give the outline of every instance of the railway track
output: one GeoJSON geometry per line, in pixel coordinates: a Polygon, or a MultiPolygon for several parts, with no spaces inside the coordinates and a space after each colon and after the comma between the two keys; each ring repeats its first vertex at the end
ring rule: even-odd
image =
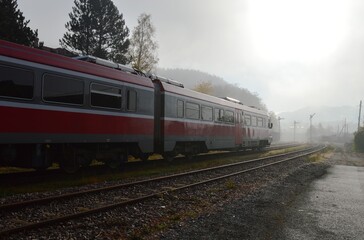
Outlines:
{"type": "Polygon", "coordinates": [[[200,185],[218,181],[238,175],[264,168],[277,164],[303,157],[322,150],[324,147],[316,147],[268,157],[261,158],[193,171],[165,176],[156,178],[90,190],[83,191],[56,196],[3,205],[0,206],[0,237],[27,230],[35,229],[78,218],[141,202],[145,200],[162,196],[171,192],[178,191],[200,185]],[[14,223],[14,216],[26,216],[26,219],[19,219],[14,223]],[[39,212],[48,213],[39,217],[39,212]],[[58,216],[61,211],[62,215],[58,216]]]}
{"type": "MultiPolygon", "coordinates": [[[[56,168],[57,169],[49,169],[45,171],[28,171],[18,172],[0,173],[0,185],[6,185],[10,182],[13,186],[17,185],[21,185],[25,183],[36,183],[44,181],[50,179],[56,179],[64,177],[65,173],[60,169],[56,168]]],[[[103,173],[106,174],[113,170],[105,165],[99,165],[86,168],[79,170],[85,175],[91,175],[103,173]]],[[[136,169],[142,166],[155,165],[157,161],[137,161],[133,162],[127,162],[124,167],[128,170],[136,169]]],[[[283,144],[275,144],[268,147],[264,150],[262,152],[287,148],[292,147],[298,146],[301,144],[291,143],[287,143],[283,144]]],[[[176,157],[173,161],[188,161],[188,159],[181,157],[176,157]]],[[[208,154],[196,155],[196,159],[204,159],[208,154]]],[[[215,154],[216,157],[228,154],[225,152],[215,154]]],[[[257,152],[247,151],[246,152],[247,155],[251,153],[253,154],[257,152]]],[[[230,152],[230,154],[241,154],[241,152],[230,152]]],[[[165,161],[160,161],[161,166],[165,161]]],[[[163,160],[162,158],[157,160],[163,160]]]]}

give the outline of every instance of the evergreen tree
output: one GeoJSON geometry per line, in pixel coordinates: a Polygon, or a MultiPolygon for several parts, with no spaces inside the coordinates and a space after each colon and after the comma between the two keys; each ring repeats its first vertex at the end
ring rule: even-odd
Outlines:
{"type": "Polygon", "coordinates": [[[151,15],[143,13],[138,19],[138,25],[134,28],[131,40],[130,54],[133,62],[133,67],[137,69],[148,73],[152,71],[155,67],[159,59],[158,59],[156,51],[158,47],[157,43],[153,40],[155,29],[151,22],[151,15]]]}
{"type": "Polygon", "coordinates": [[[17,0],[0,0],[0,37],[1,39],[21,44],[31,46],[37,45],[38,39],[38,30],[33,31],[30,27],[27,26],[30,21],[29,20],[25,21],[23,14],[18,8],[17,0]]]}
{"type": "Polygon", "coordinates": [[[126,56],[130,42],[128,38],[129,32],[122,14],[120,14],[118,10],[111,0],[74,0],[75,5],[72,9],[72,12],[69,14],[70,20],[65,26],[68,30],[60,41],[61,45],[66,48],[68,47],[83,54],[90,55],[106,59],[112,60],[119,63],[125,64],[129,62],[126,56]]]}

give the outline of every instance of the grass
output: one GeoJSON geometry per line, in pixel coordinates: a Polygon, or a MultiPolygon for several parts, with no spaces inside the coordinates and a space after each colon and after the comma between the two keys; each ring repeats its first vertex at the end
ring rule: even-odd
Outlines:
{"type": "Polygon", "coordinates": [[[308,161],[313,162],[320,162],[325,158],[323,158],[321,153],[318,153],[316,154],[311,155],[308,157],[308,161]]]}
{"type": "Polygon", "coordinates": [[[306,146],[308,145],[302,145],[298,146],[292,147],[281,149],[273,150],[269,151],[266,153],[262,154],[262,157],[271,156],[275,155],[282,154],[290,152],[302,150],[308,147],[306,146]]]}
{"type": "Polygon", "coordinates": [[[308,161],[316,163],[322,162],[323,161],[330,157],[331,153],[333,153],[335,150],[335,148],[331,146],[328,146],[322,151],[318,153],[310,155],[308,158],[308,161]]]}
{"type": "Polygon", "coordinates": [[[225,183],[226,190],[227,189],[229,190],[237,188],[237,186],[235,182],[236,181],[231,180],[233,179],[228,179],[225,183]]]}
{"type": "Polygon", "coordinates": [[[12,173],[23,172],[31,172],[36,170],[33,169],[21,168],[15,167],[0,167],[0,174],[12,173]]]}

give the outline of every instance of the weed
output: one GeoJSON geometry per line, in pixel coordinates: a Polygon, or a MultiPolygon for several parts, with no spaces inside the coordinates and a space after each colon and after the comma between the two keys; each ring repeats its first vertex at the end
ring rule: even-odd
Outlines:
{"type": "Polygon", "coordinates": [[[234,181],[230,179],[226,181],[225,184],[226,189],[230,190],[233,189],[237,188],[235,181],[234,181]]]}

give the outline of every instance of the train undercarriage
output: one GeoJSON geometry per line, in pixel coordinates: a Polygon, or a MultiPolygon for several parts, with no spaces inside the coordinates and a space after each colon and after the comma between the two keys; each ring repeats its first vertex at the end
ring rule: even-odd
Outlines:
{"type": "MultiPolygon", "coordinates": [[[[4,144],[0,145],[0,166],[8,166],[28,168],[33,168],[37,170],[45,170],[53,165],[53,163],[58,163],[60,168],[67,173],[75,173],[79,168],[89,166],[94,159],[105,164],[114,169],[123,167],[123,163],[127,162],[129,156],[146,161],[152,153],[145,153],[141,151],[137,143],[98,143],[76,144],[4,144]]],[[[180,154],[185,155],[188,159],[192,159],[195,155],[210,151],[203,140],[198,142],[177,142],[173,150],[160,153],[165,160],[172,161],[174,157],[180,154]]],[[[247,143],[243,145],[238,145],[233,148],[217,149],[218,150],[233,150],[235,151],[248,149],[261,150],[270,144],[265,140],[260,140],[247,143]]]]}
{"type": "Polygon", "coordinates": [[[122,164],[128,161],[128,156],[131,155],[142,160],[147,160],[150,154],[141,152],[137,144],[138,143],[118,144],[113,144],[95,143],[93,144],[8,144],[0,145],[0,165],[4,166],[8,166],[28,168],[33,168],[37,170],[44,170],[50,167],[54,163],[58,163],[61,169],[68,173],[74,173],[81,167],[88,167],[94,159],[104,163],[112,168],[118,168],[122,166],[122,164]]]}

